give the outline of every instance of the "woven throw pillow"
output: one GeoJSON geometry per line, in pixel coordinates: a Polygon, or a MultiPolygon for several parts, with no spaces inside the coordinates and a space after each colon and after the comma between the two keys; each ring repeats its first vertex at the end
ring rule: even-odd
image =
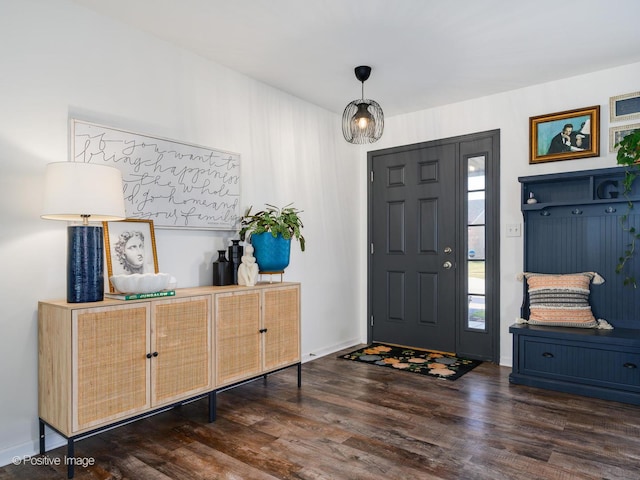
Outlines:
{"type": "Polygon", "coordinates": [[[529,319],[520,321],[533,325],[560,326],[587,328],[612,328],[605,320],[596,320],[592,312],[589,300],[591,281],[595,284],[601,284],[605,280],[595,272],[586,272],[570,274],[551,274],[529,273],[525,272],[521,275],[527,280],[529,300],[529,319]]]}

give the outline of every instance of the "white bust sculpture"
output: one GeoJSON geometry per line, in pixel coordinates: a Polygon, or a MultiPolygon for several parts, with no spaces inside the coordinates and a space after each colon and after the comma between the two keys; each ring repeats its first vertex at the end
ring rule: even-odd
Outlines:
{"type": "Polygon", "coordinates": [[[255,285],[258,275],[259,269],[255,258],[253,255],[254,248],[250,245],[246,245],[244,248],[244,254],[241,258],[241,263],[238,269],[238,285],[253,286],[255,285]]]}

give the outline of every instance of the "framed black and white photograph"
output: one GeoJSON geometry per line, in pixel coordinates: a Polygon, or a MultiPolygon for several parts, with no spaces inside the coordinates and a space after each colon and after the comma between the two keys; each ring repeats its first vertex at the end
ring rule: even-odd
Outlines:
{"type": "Polygon", "coordinates": [[[610,121],[614,122],[640,119],[640,91],[616,96],[610,98],[610,121]]]}
{"type": "Polygon", "coordinates": [[[599,143],[600,131],[600,105],[531,117],[530,118],[530,164],[555,161],[577,159],[591,157],[596,157],[600,155],[599,143]]]}
{"type": "MultiPolygon", "coordinates": [[[[137,273],[158,273],[158,265],[153,220],[127,219],[120,221],[103,222],[105,251],[107,265],[108,277],[115,275],[129,275],[137,273]]],[[[109,282],[111,292],[115,291],[114,286],[109,282]]]]}
{"type": "Polygon", "coordinates": [[[640,123],[636,124],[632,124],[615,127],[610,127],[609,132],[609,152],[613,153],[618,151],[619,147],[617,147],[618,143],[625,137],[630,134],[636,131],[640,130],[640,123]]]}

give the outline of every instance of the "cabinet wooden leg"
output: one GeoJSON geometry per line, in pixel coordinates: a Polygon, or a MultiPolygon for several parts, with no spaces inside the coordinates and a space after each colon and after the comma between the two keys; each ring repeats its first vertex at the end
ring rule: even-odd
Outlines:
{"type": "Polygon", "coordinates": [[[298,388],[301,388],[302,377],[301,366],[303,364],[299,363],[298,362],[297,369],[297,380],[298,388]]]}

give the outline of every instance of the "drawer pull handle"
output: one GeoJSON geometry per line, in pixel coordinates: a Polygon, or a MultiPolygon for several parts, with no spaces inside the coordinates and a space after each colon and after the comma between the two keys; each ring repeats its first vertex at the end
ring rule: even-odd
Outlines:
{"type": "Polygon", "coordinates": [[[637,367],[637,365],[633,363],[628,362],[624,364],[623,367],[630,369],[636,369],[637,367]]]}
{"type": "Polygon", "coordinates": [[[542,356],[546,358],[552,358],[555,356],[551,353],[549,352],[546,352],[542,353],[542,356]]]}
{"type": "Polygon", "coordinates": [[[267,332],[267,328],[262,328],[264,329],[260,329],[259,332],[259,333],[263,333],[267,332]]]}

